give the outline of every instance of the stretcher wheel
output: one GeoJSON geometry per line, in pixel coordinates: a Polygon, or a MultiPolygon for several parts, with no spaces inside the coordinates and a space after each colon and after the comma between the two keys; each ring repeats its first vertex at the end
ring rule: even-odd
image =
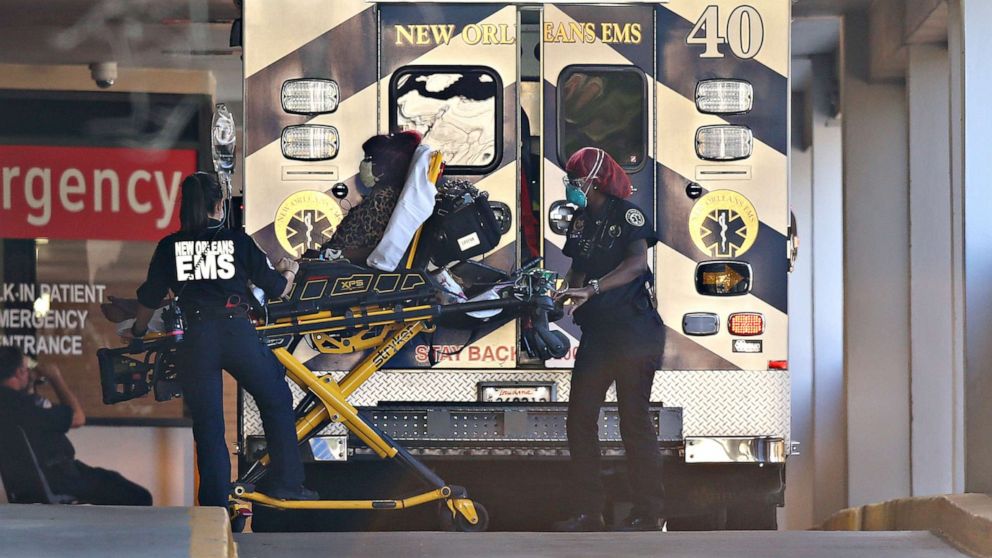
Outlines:
{"type": "Polygon", "coordinates": [[[228,511],[232,533],[240,533],[244,531],[248,518],[252,516],[252,509],[250,505],[242,502],[231,501],[229,505],[228,511]]]}
{"type": "Polygon", "coordinates": [[[441,501],[439,505],[439,517],[441,530],[447,531],[468,532],[483,532],[487,531],[490,519],[488,512],[484,506],[476,501],[472,501],[478,518],[478,522],[473,524],[460,513],[453,514],[445,501],[441,501]]]}
{"type": "Polygon", "coordinates": [[[477,502],[473,502],[479,521],[475,524],[470,523],[462,514],[456,514],[454,518],[454,527],[459,532],[484,532],[488,529],[489,521],[489,514],[485,507],[481,504],[477,502]]]}
{"type": "Polygon", "coordinates": [[[242,533],[245,529],[248,517],[243,515],[239,515],[231,519],[231,529],[233,533],[242,533]]]}

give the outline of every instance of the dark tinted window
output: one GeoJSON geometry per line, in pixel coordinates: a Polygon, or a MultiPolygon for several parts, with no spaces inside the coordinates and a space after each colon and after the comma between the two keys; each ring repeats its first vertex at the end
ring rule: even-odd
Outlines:
{"type": "Polygon", "coordinates": [[[449,171],[487,172],[498,166],[502,136],[502,85],[498,76],[492,69],[481,67],[423,67],[412,66],[397,70],[390,86],[391,128],[395,130],[415,129],[424,135],[424,141],[442,152],[449,171]]]}
{"type": "Polygon", "coordinates": [[[647,129],[648,107],[645,75],[639,70],[631,67],[572,66],[562,71],[557,85],[559,157],[562,167],[574,152],[584,147],[598,147],[604,150],[626,169],[633,170],[640,168],[645,161],[647,150],[647,129]]]}

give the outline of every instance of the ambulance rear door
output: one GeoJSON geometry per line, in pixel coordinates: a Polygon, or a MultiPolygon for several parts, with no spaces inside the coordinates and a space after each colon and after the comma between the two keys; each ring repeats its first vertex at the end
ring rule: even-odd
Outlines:
{"type": "MultiPolygon", "coordinates": [[[[489,194],[490,201],[504,203],[510,209],[514,226],[494,249],[478,259],[483,263],[508,271],[518,266],[517,246],[519,170],[517,162],[517,7],[498,3],[457,4],[385,3],[379,6],[379,133],[413,129],[424,135],[424,142],[443,152],[446,164],[445,179],[467,180],[489,194]]],[[[498,327],[482,324],[475,330],[451,330],[440,327],[433,335],[410,343],[390,361],[389,367],[402,369],[430,367],[436,360],[436,368],[514,368],[517,363],[517,319],[498,327]]]]}
{"type": "MultiPolygon", "coordinates": [[[[778,0],[726,0],[703,2],[676,0],[656,6],[658,67],[655,86],[658,108],[656,168],[658,175],[657,221],[661,239],[657,248],[657,281],[661,313],[668,328],[663,368],[667,371],[768,371],[771,362],[787,360],[788,232],[789,3],[778,0]]],[[[767,394],[787,390],[788,374],[755,375],[742,372],[740,377],[713,372],[711,377],[693,372],[685,376],[662,374],[664,385],[695,385],[698,392],[710,377],[714,385],[730,385],[736,377],[747,390],[768,384],[767,394]]]]}
{"type": "MultiPolygon", "coordinates": [[[[651,5],[637,4],[618,6],[546,4],[543,12],[541,61],[543,74],[543,200],[545,265],[564,274],[571,262],[562,252],[565,241],[564,231],[549,215],[558,215],[567,205],[564,200],[564,167],[569,157],[582,147],[600,147],[611,155],[627,172],[635,189],[632,201],[649,214],[655,205],[654,124],[654,13],[651,5]]],[[[579,328],[567,317],[553,325],[571,337],[573,351],[563,359],[548,361],[546,365],[553,368],[571,368],[580,338],[579,328]]]]}

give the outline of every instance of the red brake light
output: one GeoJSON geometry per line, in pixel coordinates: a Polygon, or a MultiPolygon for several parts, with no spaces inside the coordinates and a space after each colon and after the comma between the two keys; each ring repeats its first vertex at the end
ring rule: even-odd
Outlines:
{"type": "Polygon", "coordinates": [[[788,360],[772,360],[774,361],[769,361],[768,366],[769,370],[788,370],[788,360]]]}
{"type": "Polygon", "coordinates": [[[728,329],[731,334],[737,336],[755,336],[763,333],[764,323],[762,313],[746,312],[744,313],[735,313],[730,315],[728,321],[728,329]]]}

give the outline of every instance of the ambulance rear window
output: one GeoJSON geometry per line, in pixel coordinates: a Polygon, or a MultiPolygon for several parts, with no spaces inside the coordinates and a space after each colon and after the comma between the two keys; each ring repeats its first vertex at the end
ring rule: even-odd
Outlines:
{"type": "Polygon", "coordinates": [[[502,123],[503,87],[498,74],[490,68],[479,66],[408,66],[396,71],[390,83],[390,129],[395,130],[415,129],[424,135],[424,142],[443,152],[448,174],[482,174],[490,172],[499,165],[502,149],[502,123]]]}
{"type": "Polygon", "coordinates": [[[558,156],[562,168],[573,153],[584,147],[597,147],[606,151],[627,171],[638,171],[645,163],[647,152],[647,122],[648,116],[647,81],[643,72],[636,67],[572,65],[564,69],[560,75],[557,86],[558,138],[558,156]]]}

